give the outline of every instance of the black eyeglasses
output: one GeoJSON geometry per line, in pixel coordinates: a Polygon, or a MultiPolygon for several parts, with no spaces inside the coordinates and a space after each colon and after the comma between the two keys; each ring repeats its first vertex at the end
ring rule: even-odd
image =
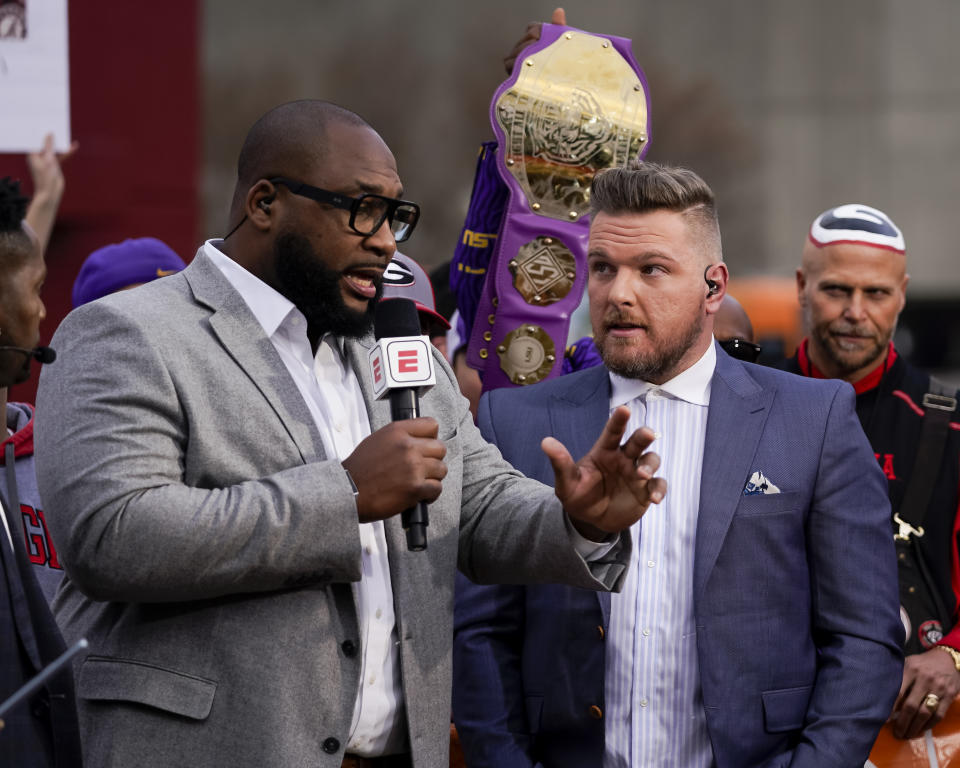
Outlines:
{"type": "Polygon", "coordinates": [[[388,221],[396,242],[402,242],[408,239],[416,226],[420,213],[419,206],[412,202],[395,199],[375,194],[364,194],[354,197],[336,193],[283,177],[269,178],[270,183],[284,185],[295,194],[350,211],[349,225],[354,232],[365,237],[373,235],[382,227],[384,221],[388,221]]]}
{"type": "Polygon", "coordinates": [[[762,350],[760,345],[738,338],[732,338],[725,340],[718,340],[720,345],[726,353],[735,358],[744,361],[754,363],[757,361],[762,350]]]}

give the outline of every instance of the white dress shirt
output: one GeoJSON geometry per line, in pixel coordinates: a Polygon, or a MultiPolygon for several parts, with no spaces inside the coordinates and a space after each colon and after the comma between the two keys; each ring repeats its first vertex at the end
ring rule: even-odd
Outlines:
{"type": "MultiPolygon", "coordinates": [[[[321,437],[328,458],[345,459],[370,432],[365,403],[356,377],[343,355],[342,341],[329,335],[324,337],[315,355],[308,339],[306,318],[289,300],[218,250],[216,245],[223,241],[206,241],[203,250],[243,298],[273,344],[307,404],[321,437]]],[[[353,585],[360,627],[361,668],[360,683],[346,750],[359,755],[374,756],[394,753],[405,748],[405,724],[393,597],[386,541],[382,522],[359,524],[361,546],[362,580],[353,585]]]]}
{"type": "Polygon", "coordinates": [[[714,763],[702,703],[693,602],[693,573],[701,475],[711,382],[717,359],[713,343],[692,367],[660,386],[611,374],[611,410],[624,403],[632,408],[626,435],[645,425],[659,434],[650,448],[661,456],[660,476],[666,477],[668,489],[665,499],[657,506],[651,506],[632,531],[636,543],[623,592],[611,594],[611,611],[605,663],[605,754],[602,768],[706,768],[714,763]]]}

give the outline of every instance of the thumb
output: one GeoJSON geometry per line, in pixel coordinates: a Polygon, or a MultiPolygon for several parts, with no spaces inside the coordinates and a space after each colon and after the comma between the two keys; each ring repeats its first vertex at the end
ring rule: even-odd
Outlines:
{"type": "Polygon", "coordinates": [[[566,26],[565,10],[560,6],[553,11],[551,19],[551,23],[557,25],[566,26]]]}
{"type": "Polygon", "coordinates": [[[545,437],[541,443],[541,449],[547,456],[552,466],[555,477],[554,487],[558,498],[565,499],[569,494],[579,475],[579,471],[569,452],[563,444],[553,437],[545,437]]]}

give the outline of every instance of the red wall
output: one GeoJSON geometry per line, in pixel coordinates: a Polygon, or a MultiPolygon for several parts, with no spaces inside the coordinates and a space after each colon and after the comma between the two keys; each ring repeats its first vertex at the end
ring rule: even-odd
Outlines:
{"type": "MultiPolygon", "coordinates": [[[[97,247],[129,237],[154,236],[164,240],[189,263],[198,245],[200,152],[199,51],[200,6],[198,0],[168,0],[162,3],[122,3],[105,0],[72,0],[69,9],[71,129],[80,149],[65,165],[66,191],[47,255],[48,277],[43,291],[48,315],[40,331],[45,344],[71,307],[72,283],[85,257],[97,247]]],[[[0,155],[0,174],[20,178],[29,190],[29,173],[22,156],[0,155]]],[[[33,402],[40,369],[35,365],[32,379],[12,389],[10,399],[33,402]]]]}

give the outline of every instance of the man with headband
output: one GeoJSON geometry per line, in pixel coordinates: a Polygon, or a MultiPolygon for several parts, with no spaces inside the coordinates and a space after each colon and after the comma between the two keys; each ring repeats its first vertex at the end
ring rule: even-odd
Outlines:
{"type": "Polygon", "coordinates": [[[900,312],[904,309],[907,283],[905,242],[902,232],[885,213],[864,205],[848,203],[822,213],[812,224],[796,275],[806,337],[787,368],[808,377],[845,379],[857,392],[857,414],[888,481],[898,559],[902,619],[904,623],[906,663],[900,693],[894,706],[893,734],[901,738],[912,738],[941,720],[960,687],[960,628],[956,626],[958,562],[957,531],[960,434],[956,393],[906,362],[891,342],[900,312]]]}

